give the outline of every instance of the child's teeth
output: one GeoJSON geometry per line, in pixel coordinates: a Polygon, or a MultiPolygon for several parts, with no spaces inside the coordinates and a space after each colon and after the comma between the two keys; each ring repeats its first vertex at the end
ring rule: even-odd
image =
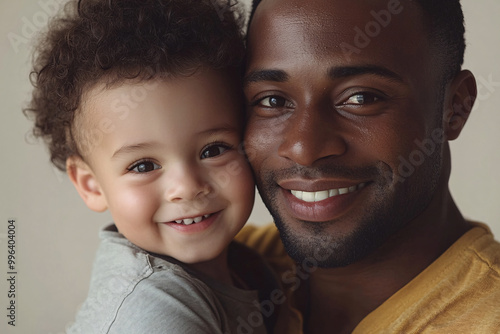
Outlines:
{"type": "Polygon", "coordinates": [[[190,225],[194,223],[198,223],[202,221],[202,220],[211,216],[211,214],[207,214],[205,215],[193,218],[187,218],[179,220],[175,220],[176,223],[179,224],[190,225]]]}
{"type": "Polygon", "coordinates": [[[211,214],[207,214],[205,215],[193,218],[188,218],[174,221],[178,224],[190,225],[194,223],[198,223],[202,221],[204,219],[209,217],[210,215],[211,214]]]}
{"type": "Polygon", "coordinates": [[[188,219],[184,219],[183,221],[185,225],[189,225],[193,223],[194,221],[194,219],[186,218],[188,219]]]}

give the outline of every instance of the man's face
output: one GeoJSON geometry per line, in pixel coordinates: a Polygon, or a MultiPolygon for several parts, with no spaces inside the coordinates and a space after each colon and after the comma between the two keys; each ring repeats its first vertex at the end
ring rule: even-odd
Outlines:
{"type": "Polygon", "coordinates": [[[424,28],[420,10],[413,2],[385,0],[370,1],[316,0],[306,1],[264,0],[256,12],[249,33],[249,57],[246,75],[245,92],[249,107],[249,119],[245,141],[248,156],[256,175],[259,191],[275,220],[288,253],[297,261],[311,260],[323,267],[345,266],[365,256],[425,210],[436,191],[442,172],[443,137],[442,126],[442,92],[438,72],[424,28]]]}

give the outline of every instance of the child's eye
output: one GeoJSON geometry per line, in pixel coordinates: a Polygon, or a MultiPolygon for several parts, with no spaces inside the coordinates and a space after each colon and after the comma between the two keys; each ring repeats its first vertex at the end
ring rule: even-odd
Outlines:
{"type": "Polygon", "coordinates": [[[137,163],[128,168],[128,172],[129,171],[137,173],[146,173],[150,172],[154,170],[161,169],[161,166],[151,161],[141,161],[137,163]]]}
{"type": "Polygon", "coordinates": [[[231,148],[229,145],[222,143],[214,143],[205,147],[202,151],[200,157],[201,159],[212,158],[220,155],[227,151],[227,150],[231,148]]]}

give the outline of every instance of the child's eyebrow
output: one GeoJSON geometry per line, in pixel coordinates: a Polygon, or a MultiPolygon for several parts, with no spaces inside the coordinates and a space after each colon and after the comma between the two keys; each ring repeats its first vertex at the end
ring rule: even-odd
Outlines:
{"type": "MultiPolygon", "coordinates": [[[[112,155],[111,159],[115,159],[122,155],[127,154],[134,153],[134,152],[152,148],[153,147],[159,145],[153,142],[145,142],[141,143],[129,145],[125,145],[116,150],[112,155]]],[[[226,133],[227,134],[236,133],[240,132],[238,128],[232,125],[228,124],[224,124],[217,127],[204,130],[196,133],[197,136],[201,135],[209,137],[210,136],[218,135],[226,133]]]]}
{"type": "Polygon", "coordinates": [[[208,129],[198,132],[198,135],[207,135],[205,136],[217,135],[223,133],[232,133],[237,132],[240,130],[238,128],[232,125],[226,124],[213,128],[208,129]]]}
{"type": "Polygon", "coordinates": [[[115,159],[121,155],[129,153],[133,153],[133,152],[146,149],[155,146],[155,143],[146,142],[142,143],[130,145],[125,145],[120,148],[113,153],[112,158],[113,159],[115,159]]]}

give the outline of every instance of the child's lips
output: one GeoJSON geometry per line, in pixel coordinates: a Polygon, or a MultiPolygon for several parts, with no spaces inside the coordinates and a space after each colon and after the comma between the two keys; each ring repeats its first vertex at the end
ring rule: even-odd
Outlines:
{"type": "Polygon", "coordinates": [[[174,222],[178,224],[190,225],[194,223],[198,223],[211,216],[213,214],[207,214],[199,216],[193,218],[189,218],[177,219],[171,222],[174,222]]]}
{"type": "Polygon", "coordinates": [[[177,219],[175,221],[171,221],[163,223],[162,224],[172,228],[180,232],[189,233],[193,233],[200,232],[208,228],[215,222],[219,215],[222,210],[216,212],[189,218],[177,219]]]}

